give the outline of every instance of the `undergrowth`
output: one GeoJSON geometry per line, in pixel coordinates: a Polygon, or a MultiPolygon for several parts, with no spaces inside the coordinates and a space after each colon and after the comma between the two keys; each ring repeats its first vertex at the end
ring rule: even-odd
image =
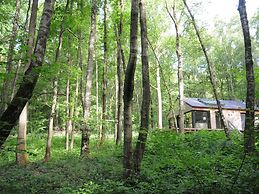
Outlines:
{"type": "Polygon", "coordinates": [[[64,137],[53,137],[52,156],[51,162],[43,163],[43,159],[46,139],[45,136],[35,135],[29,135],[28,140],[28,150],[30,162],[26,167],[20,167],[15,164],[15,150],[16,138],[9,138],[4,149],[0,153],[0,193],[94,193],[109,193],[113,194],[120,193],[184,193],[259,193],[259,163],[258,156],[254,155],[244,157],[243,150],[243,140],[241,134],[232,134],[232,142],[226,142],[223,132],[208,132],[204,131],[182,135],[175,134],[171,132],[153,131],[149,136],[141,172],[126,180],[122,180],[122,146],[115,146],[113,141],[111,140],[100,146],[97,141],[91,141],[91,157],[84,159],[79,157],[80,149],[80,139],[76,137],[75,148],[71,151],[64,151],[64,137]],[[239,168],[244,159],[242,169],[239,168]]]}

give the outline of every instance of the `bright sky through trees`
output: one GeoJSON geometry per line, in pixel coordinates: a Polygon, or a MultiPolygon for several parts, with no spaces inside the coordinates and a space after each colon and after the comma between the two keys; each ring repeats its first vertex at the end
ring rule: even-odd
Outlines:
{"type": "MultiPolygon", "coordinates": [[[[238,16],[238,9],[237,11],[238,4],[238,0],[211,0],[204,6],[206,10],[205,14],[207,15],[206,18],[206,20],[212,20],[216,17],[226,22],[230,20],[230,18],[234,16],[238,16]]],[[[257,9],[259,9],[259,1],[257,0],[246,0],[247,11],[249,19],[253,14],[254,14],[257,9]]]]}

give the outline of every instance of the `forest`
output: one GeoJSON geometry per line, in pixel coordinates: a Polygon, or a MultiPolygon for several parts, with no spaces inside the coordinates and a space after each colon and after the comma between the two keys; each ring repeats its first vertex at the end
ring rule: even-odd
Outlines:
{"type": "MultiPolygon", "coordinates": [[[[0,193],[130,193],[253,193],[259,193],[259,20],[259,5],[252,0],[236,0],[235,4],[229,12],[236,10],[229,18],[224,19],[219,15],[210,16],[212,9],[208,8],[209,4],[217,1],[184,0],[0,0],[0,155],[0,193]],[[252,5],[255,11],[251,12],[247,4],[252,5]]],[[[224,3],[220,0],[223,14],[224,3]]]]}

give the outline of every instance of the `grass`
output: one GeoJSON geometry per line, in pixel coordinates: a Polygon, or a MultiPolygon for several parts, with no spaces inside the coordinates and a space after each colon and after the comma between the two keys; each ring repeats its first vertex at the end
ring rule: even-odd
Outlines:
{"type": "Polygon", "coordinates": [[[13,137],[9,138],[4,150],[0,151],[0,193],[112,193],[220,193],[259,193],[259,161],[256,155],[245,157],[244,163],[238,176],[239,168],[244,158],[242,140],[242,136],[235,134],[232,135],[233,143],[226,143],[223,132],[204,132],[206,131],[183,135],[179,135],[169,132],[152,132],[149,136],[142,167],[141,173],[133,176],[127,180],[122,180],[122,146],[115,146],[111,139],[101,146],[97,146],[98,142],[93,140],[91,144],[91,157],[87,159],[83,159],[79,158],[79,153],[80,139],[76,137],[75,149],[71,151],[64,151],[64,137],[53,137],[53,145],[52,160],[46,164],[42,162],[44,154],[45,144],[45,136],[41,135],[29,135],[28,140],[28,149],[30,156],[30,164],[25,167],[20,167],[15,164],[15,156],[14,147],[17,140],[13,137]]]}

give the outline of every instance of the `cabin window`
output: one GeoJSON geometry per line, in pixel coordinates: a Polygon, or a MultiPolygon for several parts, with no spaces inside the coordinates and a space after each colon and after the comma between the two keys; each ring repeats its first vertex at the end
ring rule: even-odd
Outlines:
{"type": "Polygon", "coordinates": [[[192,128],[192,113],[191,112],[187,112],[186,114],[185,112],[185,117],[184,122],[185,128],[192,128]]]}
{"type": "Polygon", "coordinates": [[[211,128],[210,121],[210,115],[209,111],[193,111],[192,113],[193,123],[193,127],[196,128],[201,128],[205,129],[207,128],[211,128]]]}

